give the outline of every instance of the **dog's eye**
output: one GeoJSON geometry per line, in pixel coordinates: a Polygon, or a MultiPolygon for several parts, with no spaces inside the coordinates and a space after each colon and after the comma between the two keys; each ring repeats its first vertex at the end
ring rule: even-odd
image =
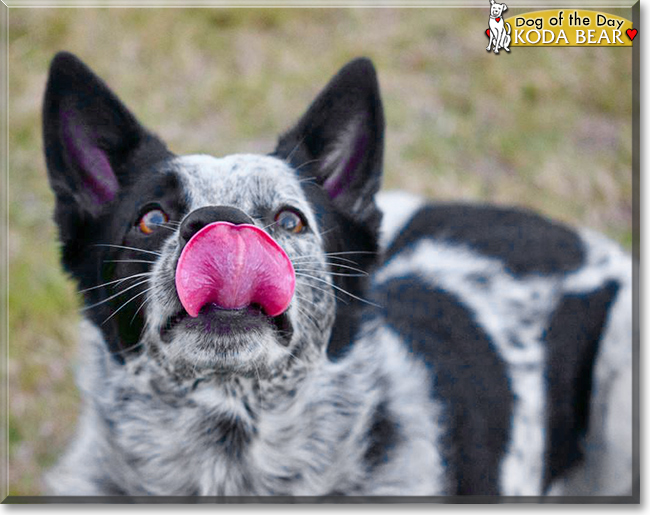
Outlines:
{"type": "Polygon", "coordinates": [[[159,226],[164,223],[168,221],[168,217],[166,213],[160,209],[155,208],[148,211],[141,217],[139,221],[138,226],[141,232],[145,234],[151,234],[159,226]]]}
{"type": "Polygon", "coordinates": [[[277,213],[275,219],[277,225],[286,231],[294,234],[298,234],[302,232],[306,229],[306,224],[302,217],[295,210],[288,208],[284,208],[277,213]]]}

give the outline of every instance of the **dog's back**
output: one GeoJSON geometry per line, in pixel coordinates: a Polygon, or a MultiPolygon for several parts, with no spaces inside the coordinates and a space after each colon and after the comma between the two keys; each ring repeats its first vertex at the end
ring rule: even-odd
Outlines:
{"type": "Polygon", "coordinates": [[[404,341],[409,350],[426,364],[432,375],[431,395],[445,406],[448,427],[446,460],[455,470],[459,493],[504,493],[508,495],[534,495],[541,491],[558,494],[625,494],[631,490],[632,434],[632,378],[631,261],[618,245],[590,231],[579,232],[524,210],[468,204],[433,204],[408,194],[396,192],[378,196],[384,215],[382,238],[384,262],[374,279],[374,300],[382,306],[386,322],[404,341]]]}

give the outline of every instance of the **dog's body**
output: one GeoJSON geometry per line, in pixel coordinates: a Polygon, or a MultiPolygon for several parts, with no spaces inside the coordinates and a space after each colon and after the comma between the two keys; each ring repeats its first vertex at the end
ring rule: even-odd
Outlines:
{"type": "Polygon", "coordinates": [[[507,5],[505,4],[496,3],[495,0],[490,0],[491,4],[489,23],[489,42],[486,49],[489,53],[493,45],[494,54],[498,54],[501,47],[508,52],[510,52],[509,46],[511,41],[511,27],[509,23],[506,23],[502,17],[502,13],[507,10],[507,5]]]}
{"type": "MultiPolygon", "coordinates": [[[[89,316],[84,322],[79,383],[84,402],[77,438],[48,479],[53,492],[60,495],[323,495],[586,494],[629,494],[631,490],[631,263],[615,244],[598,235],[570,229],[524,211],[484,206],[431,204],[402,193],[375,195],[379,187],[383,144],[383,116],[374,70],[367,60],[354,61],[342,69],[270,156],[173,156],[157,138],[143,129],[104,84],[74,57],[63,53],[53,60],[45,101],[44,133],[50,181],[57,196],[56,218],[63,244],[63,263],[84,292],[89,316]],[[287,255],[295,271],[295,292],[286,311],[269,317],[268,298],[238,309],[224,309],[224,299],[202,305],[197,317],[190,316],[180,275],[201,234],[213,234],[215,230],[240,231],[239,249],[251,246],[243,232],[268,233],[287,255]]],[[[253,264],[266,271],[268,254],[285,255],[269,246],[253,264]]],[[[235,274],[239,293],[245,281],[235,274]]]]}

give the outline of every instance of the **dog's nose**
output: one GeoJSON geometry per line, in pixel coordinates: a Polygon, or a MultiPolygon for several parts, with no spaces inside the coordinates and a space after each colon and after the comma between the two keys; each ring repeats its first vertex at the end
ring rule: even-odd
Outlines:
{"type": "Polygon", "coordinates": [[[240,209],[229,206],[208,206],[194,210],[185,217],[181,224],[179,234],[179,240],[181,248],[185,246],[190,239],[199,231],[204,227],[215,222],[228,222],[235,225],[248,224],[254,225],[253,219],[240,209]]]}

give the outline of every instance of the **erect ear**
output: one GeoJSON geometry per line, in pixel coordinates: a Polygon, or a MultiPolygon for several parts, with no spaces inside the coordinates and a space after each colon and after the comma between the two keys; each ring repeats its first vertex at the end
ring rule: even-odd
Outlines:
{"type": "Polygon", "coordinates": [[[293,129],[280,138],[275,154],[291,163],[302,176],[310,177],[323,187],[339,209],[358,220],[378,222],[379,216],[373,197],[380,187],[382,169],[384,121],[383,112],[375,70],[370,60],[359,58],[349,63],[339,71],[315,100],[293,129]]]}
{"type": "Polygon", "coordinates": [[[141,168],[148,161],[155,161],[170,154],[162,142],[142,127],[128,110],[100,79],[74,55],[61,51],[52,61],[44,99],[43,114],[43,128],[44,146],[50,183],[57,197],[57,220],[61,225],[64,208],[66,215],[84,219],[96,217],[107,203],[114,199],[126,178],[127,169],[141,168]]]}

